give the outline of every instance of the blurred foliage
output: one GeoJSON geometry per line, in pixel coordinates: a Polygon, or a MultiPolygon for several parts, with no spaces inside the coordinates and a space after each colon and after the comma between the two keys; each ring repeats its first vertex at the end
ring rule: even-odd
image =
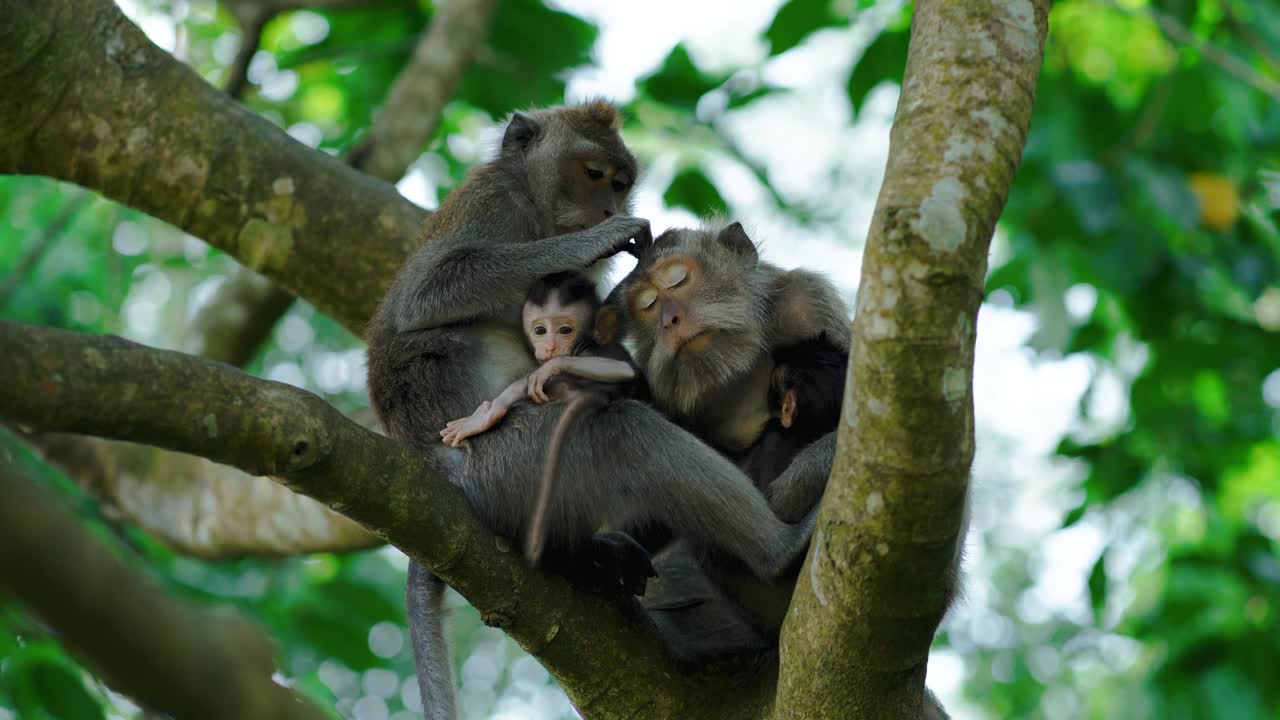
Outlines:
{"type": "MultiPolygon", "coordinates": [[[[1059,0],[1055,4],[1031,133],[997,238],[987,289],[992,306],[1024,308],[1040,322],[1030,346],[1043,358],[1086,357],[1094,370],[1074,429],[1057,448],[1062,461],[1079,471],[1055,538],[1097,546],[1070,603],[1045,601],[1066,578],[1049,572],[1042,547],[1011,544],[997,526],[976,532],[987,561],[937,646],[964,659],[963,693],[978,713],[997,718],[1206,718],[1240,720],[1280,717],[1280,547],[1280,161],[1280,6],[1247,0],[1059,0]]],[[[759,42],[754,63],[706,64],[682,41],[641,76],[627,105],[627,134],[642,155],[674,157],[659,190],[664,204],[702,214],[735,210],[732,196],[707,173],[715,161],[744,170],[781,215],[818,231],[826,221],[851,245],[861,241],[811,200],[780,189],[768,163],[727,130],[726,120],[786,101],[792,89],[768,71],[836,33],[851,40],[838,95],[859,123],[881,88],[902,83],[912,8],[873,0],[781,0],[759,38],[727,37],[725,43],[759,42]]],[[[78,500],[88,522],[176,594],[237,608],[265,625],[278,643],[285,676],[347,717],[410,717],[417,704],[403,614],[403,558],[394,552],[213,563],[177,556],[135,529],[117,527],[47,466],[40,475],[78,500]]],[[[172,228],[73,188],[34,178],[0,177],[0,317],[94,332],[120,333],[154,345],[180,348],[188,321],[234,262],[172,228]]],[[[432,17],[432,3],[387,0],[356,9],[290,12],[269,23],[251,70],[247,105],[314,147],[341,153],[361,135],[432,17]]],[[[417,166],[438,198],[481,158],[487,125],[515,108],[562,101],[569,72],[590,62],[598,32],[592,23],[539,0],[503,0],[493,30],[417,166]]],[[[84,672],[39,623],[14,607],[0,606],[0,718],[137,716],[135,709],[84,672]]],[[[315,390],[344,408],[363,405],[363,358],[358,340],[304,304],[297,305],[248,370],[315,390]]],[[[466,710],[477,717],[533,705],[549,716],[572,715],[543,672],[466,607],[451,626],[466,710]]],[[[223,82],[239,36],[229,14],[212,4],[146,0],[125,5],[152,18],[171,16],[185,35],[183,59],[212,82],[223,82]]]]}

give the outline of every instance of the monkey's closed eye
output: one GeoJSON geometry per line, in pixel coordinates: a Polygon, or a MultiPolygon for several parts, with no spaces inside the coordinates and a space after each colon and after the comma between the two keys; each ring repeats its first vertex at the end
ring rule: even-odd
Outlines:
{"type": "Polygon", "coordinates": [[[604,174],[603,171],[593,168],[587,166],[586,171],[587,176],[592,180],[598,180],[602,178],[604,174]]]}
{"type": "Polygon", "coordinates": [[[636,305],[642,310],[647,310],[655,304],[657,296],[657,292],[652,289],[644,289],[636,297],[636,305]]]}
{"type": "Polygon", "coordinates": [[[688,277],[688,268],[683,265],[671,265],[663,271],[662,277],[663,283],[667,288],[675,288],[682,284],[688,277]]]}

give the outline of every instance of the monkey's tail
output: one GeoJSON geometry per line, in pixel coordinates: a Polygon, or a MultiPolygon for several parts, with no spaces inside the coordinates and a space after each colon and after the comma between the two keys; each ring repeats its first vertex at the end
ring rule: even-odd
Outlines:
{"type": "Polygon", "coordinates": [[[580,416],[592,409],[598,404],[598,398],[588,393],[577,392],[572,394],[554,429],[549,445],[543,472],[541,477],[538,496],[531,517],[525,544],[527,561],[533,565],[537,564],[545,548],[546,538],[546,522],[551,498],[564,444],[573,425],[580,416]]]}

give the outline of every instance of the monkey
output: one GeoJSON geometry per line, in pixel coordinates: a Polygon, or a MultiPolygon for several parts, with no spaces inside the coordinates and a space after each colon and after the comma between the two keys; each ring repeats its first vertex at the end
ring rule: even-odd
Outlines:
{"type": "MultiPolygon", "coordinates": [[[[446,444],[457,447],[467,438],[488,430],[503,418],[510,407],[524,397],[540,403],[555,399],[568,400],[552,434],[525,545],[526,559],[535,566],[541,557],[545,538],[545,521],[564,442],[574,423],[583,415],[625,396],[647,400],[647,386],[634,362],[618,340],[619,320],[615,309],[601,305],[592,282],[582,273],[566,272],[541,277],[531,288],[522,308],[522,323],[531,352],[541,365],[527,376],[517,379],[493,401],[484,401],[471,416],[449,422],[441,434],[446,444]]],[[[643,579],[634,594],[643,594],[643,579]]],[[[644,575],[654,575],[650,565],[644,575]]]]}
{"type": "MultiPolygon", "coordinates": [[[[775,353],[808,338],[821,337],[838,353],[848,353],[848,310],[832,284],[820,276],[803,270],[786,271],[760,260],[756,247],[739,222],[716,229],[670,229],[641,250],[636,267],[613,289],[607,302],[619,308],[635,358],[647,376],[656,407],[729,457],[743,458],[767,429],[772,414],[768,398],[775,353]]],[[[688,660],[716,654],[723,646],[757,648],[768,643],[767,631],[775,622],[756,622],[719,591],[723,578],[740,573],[742,566],[713,547],[663,526],[623,527],[651,552],[662,552],[655,562],[659,575],[641,600],[675,654],[688,660]],[[753,626],[745,630],[703,612],[708,605],[728,605],[724,611],[753,626]]],[[[834,432],[801,450],[780,477],[768,479],[768,489],[785,506],[803,506],[812,513],[821,497],[834,455],[834,432]]]]}
{"type": "MultiPolygon", "coordinates": [[[[449,420],[462,417],[531,370],[534,363],[523,343],[519,325],[520,302],[536,279],[556,272],[583,271],[623,250],[641,252],[653,241],[647,221],[626,214],[638,164],[619,136],[620,114],[607,102],[593,101],[578,105],[514,113],[506,124],[496,158],[475,168],[424,223],[420,247],[405,262],[372,317],[366,333],[369,397],[388,434],[420,451],[461,489],[481,522],[500,535],[517,538],[527,533],[537,485],[536,465],[563,408],[558,403],[513,405],[500,425],[471,438],[463,449],[445,445],[438,432],[449,420]]],[[[564,442],[560,496],[573,499],[547,508],[547,552],[569,554],[599,546],[597,529],[657,522],[742,560],[754,575],[775,578],[807,550],[816,514],[791,524],[781,521],[749,479],[731,461],[645,403],[627,397],[601,409],[564,442]]],[[[443,581],[411,562],[407,595],[410,627],[424,708],[429,720],[454,717],[454,691],[441,628],[443,581]]]]}
{"type": "MultiPolygon", "coordinates": [[[[719,449],[740,458],[781,519],[802,517],[819,504],[831,470],[849,357],[849,312],[833,285],[820,275],[802,270],[785,271],[759,260],[757,249],[738,222],[721,228],[669,229],[643,250],[636,267],[612,290],[609,300],[620,308],[636,360],[645,371],[656,405],[719,449]]],[[[796,581],[794,573],[768,584],[714,563],[732,559],[681,538],[653,559],[659,579],[649,585],[642,602],[671,651],[686,662],[776,650],[782,621],[796,581]]],[[[923,717],[938,720],[948,717],[937,700],[926,688],[923,717]]],[[[636,535],[649,550],[656,547],[643,533],[636,535]]],[[[959,547],[952,566],[959,568],[959,547]]]]}
{"type": "Polygon", "coordinates": [[[818,336],[775,349],[772,354],[772,368],[767,396],[770,419],[758,439],[739,460],[739,464],[762,492],[781,474],[801,450],[837,428],[840,416],[848,364],[848,352],[827,338],[826,331],[821,331],[818,336]]]}
{"type": "MultiPolygon", "coordinates": [[[[633,356],[644,372],[655,406],[716,449],[734,458],[745,457],[779,411],[769,406],[776,357],[800,367],[810,340],[828,347],[819,357],[834,353],[847,358],[850,332],[848,308],[828,279],[806,270],[784,270],[761,260],[755,245],[740,223],[735,222],[718,229],[669,229],[641,251],[636,267],[614,288],[606,302],[617,307],[633,346],[633,356]]],[[[820,437],[824,445],[811,454],[802,452],[794,459],[804,458],[805,471],[782,474],[767,484],[782,504],[815,504],[822,494],[835,439],[820,437]]],[[[831,395],[810,400],[827,420],[839,413],[839,389],[831,395]]],[[[817,393],[820,379],[808,387],[817,393]]],[[[795,376],[783,372],[778,380],[795,376]]],[[[831,421],[826,434],[836,428],[831,421]]]]}

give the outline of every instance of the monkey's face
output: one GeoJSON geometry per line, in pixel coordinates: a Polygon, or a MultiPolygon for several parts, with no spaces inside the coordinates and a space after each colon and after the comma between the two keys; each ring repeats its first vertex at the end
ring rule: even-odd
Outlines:
{"type": "Polygon", "coordinates": [[[570,232],[591,227],[620,212],[625,212],[628,206],[628,200],[634,177],[633,171],[620,166],[601,153],[587,152],[580,156],[568,158],[562,170],[563,200],[557,207],[556,222],[560,232],[570,232]]]}
{"type": "Polygon", "coordinates": [[[555,234],[569,233],[591,227],[618,213],[628,211],[630,193],[637,174],[636,161],[624,145],[618,132],[622,120],[613,106],[602,102],[590,102],[585,105],[515,114],[503,142],[504,152],[522,160],[540,215],[554,227],[555,234]]]}
{"type": "Polygon", "coordinates": [[[630,334],[635,338],[638,359],[644,366],[656,400],[665,410],[685,413],[692,412],[703,397],[748,372],[764,350],[765,294],[756,249],[739,224],[735,223],[721,231],[669,230],[656,240],[651,250],[619,287],[630,334]]]}
{"type": "Polygon", "coordinates": [[[572,354],[576,346],[590,330],[591,308],[580,303],[563,306],[553,296],[544,306],[527,302],[523,309],[522,321],[526,336],[538,362],[543,363],[552,358],[572,354]]]}

